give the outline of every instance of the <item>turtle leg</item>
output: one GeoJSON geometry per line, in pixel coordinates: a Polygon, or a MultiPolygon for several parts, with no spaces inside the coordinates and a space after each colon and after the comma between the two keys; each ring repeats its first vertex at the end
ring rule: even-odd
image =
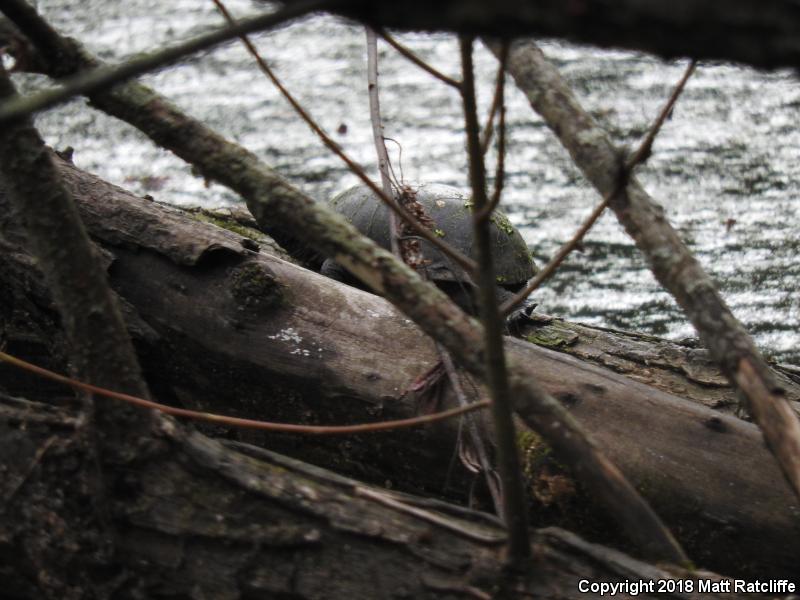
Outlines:
{"type": "Polygon", "coordinates": [[[510,313],[506,319],[506,327],[509,333],[513,335],[519,335],[523,326],[530,323],[535,320],[531,316],[538,304],[527,300],[522,306],[510,313]]]}
{"type": "MultiPolygon", "coordinates": [[[[513,335],[518,335],[522,326],[532,320],[530,316],[538,304],[528,299],[510,313],[506,319],[505,324],[507,332],[513,335]]],[[[501,286],[496,286],[496,293],[499,306],[510,300],[515,296],[514,292],[501,286]]]]}

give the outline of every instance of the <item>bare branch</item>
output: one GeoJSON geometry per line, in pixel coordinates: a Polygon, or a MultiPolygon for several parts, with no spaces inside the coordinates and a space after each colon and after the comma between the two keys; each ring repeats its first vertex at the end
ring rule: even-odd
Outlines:
{"type": "Polygon", "coordinates": [[[486,153],[491,136],[491,122],[494,112],[499,111],[498,137],[497,162],[493,195],[484,210],[475,213],[477,219],[488,219],[499,203],[504,185],[505,171],[506,117],[505,96],[505,72],[509,45],[508,41],[503,41],[501,47],[496,85],[491,113],[484,129],[484,136],[481,142],[482,154],[486,153]]]}
{"type": "MultiPolygon", "coordinates": [[[[383,193],[392,199],[396,205],[396,201],[389,173],[389,159],[383,136],[384,131],[380,109],[378,78],[378,62],[377,39],[375,31],[366,26],[366,36],[368,63],[367,71],[368,83],[368,93],[370,108],[370,117],[372,126],[374,143],[378,161],[378,165],[383,193]]],[[[399,257],[403,258],[398,237],[400,224],[397,213],[392,210],[389,221],[390,233],[389,237],[392,253],[399,257]]]]}
{"type": "MultiPolygon", "coordinates": [[[[392,188],[389,176],[389,160],[383,136],[383,125],[380,111],[378,77],[378,58],[376,33],[370,28],[366,27],[368,55],[368,90],[370,102],[370,113],[376,150],[378,157],[383,189],[387,195],[392,195],[392,188]]],[[[503,516],[502,493],[497,483],[496,474],[491,465],[485,443],[475,420],[468,416],[465,420],[467,443],[460,437],[459,444],[464,444],[473,449],[477,455],[480,471],[484,477],[497,514],[503,516]]],[[[436,343],[437,350],[455,394],[459,406],[463,407],[469,404],[464,393],[459,376],[449,352],[441,344],[436,343]]],[[[395,217],[390,221],[390,237],[393,253],[408,263],[398,241],[399,224],[395,217]]],[[[405,49],[400,49],[397,42],[384,33],[383,37],[404,54],[405,49]]],[[[419,274],[425,279],[425,271],[421,270],[419,274]]],[[[417,62],[416,57],[412,54],[412,61],[417,62]]],[[[392,212],[391,217],[396,216],[392,212]]]]}
{"type": "Polygon", "coordinates": [[[481,148],[484,155],[488,150],[494,131],[494,119],[499,108],[501,99],[500,96],[504,93],[505,71],[505,60],[507,57],[507,50],[503,51],[502,48],[507,47],[508,43],[505,39],[501,44],[501,51],[496,78],[495,90],[487,119],[483,130],[481,134],[481,148]],[[506,58],[502,57],[504,53],[506,58]]]}
{"type": "Polygon", "coordinates": [[[687,67],[681,79],[676,85],[670,97],[649,129],[648,134],[621,169],[618,177],[618,181],[582,224],[572,238],[562,246],[550,260],[523,289],[501,307],[502,314],[508,315],[547,279],[552,275],[566,258],[580,243],[608,206],[612,199],[620,193],[626,187],[632,172],[638,165],[646,161],[652,150],[652,144],[666,119],[670,115],[688,80],[696,68],[696,61],[692,60],[687,67]]]}
{"type": "MultiPolygon", "coordinates": [[[[694,257],[664,216],[663,210],[645,191],[634,178],[630,177],[624,192],[615,194],[608,203],[618,219],[649,261],[655,277],[675,298],[691,321],[712,356],[732,383],[743,392],[742,396],[796,496],[800,497],[800,421],[788,405],[770,371],[745,329],[732,313],[719,294],[713,281],[694,257]]],[[[619,154],[605,133],[584,110],[564,81],[535,44],[527,42],[514,44],[509,63],[509,71],[529,99],[533,108],[545,119],[589,180],[604,197],[614,192],[619,182],[619,154]]]]}
{"type": "MultiPolygon", "coordinates": [[[[468,318],[438,289],[425,283],[403,264],[363,236],[343,219],[298,191],[250,152],[228,141],[201,123],[189,117],[145,86],[129,82],[105,93],[91,96],[94,105],[140,129],[154,141],[194,165],[203,176],[220,182],[242,195],[256,220],[263,225],[277,222],[291,233],[304,237],[315,250],[336,260],[376,290],[380,291],[425,331],[444,345],[462,365],[479,378],[485,378],[485,356],[482,349],[483,329],[472,319],[468,318]]],[[[537,430],[563,461],[588,483],[602,503],[622,523],[625,530],[648,558],[678,562],[685,561],[685,556],[677,545],[658,528],[659,521],[637,493],[615,470],[609,470],[608,461],[566,409],[530,380],[531,370],[527,365],[509,362],[516,412],[537,430]]],[[[69,52],[70,42],[54,33],[53,45],[69,52]]],[[[43,56],[46,65],[66,55],[60,52],[59,57],[43,56]]],[[[86,66],[80,61],[71,65],[76,70],[86,66]]]]}
{"type": "MultiPolygon", "coordinates": [[[[13,126],[0,127],[0,174],[9,192],[9,196],[29,235],[31,245],[57,305],[70,346],[70,362],[81,376],[99,385],[116,385],[141,397],[150,394],[141,376],[138,362],[115,296],[109,287],[105,271],[80,219],[72,198],[63,185],[59,174],[39,134],[28,118],[13,126]]],[[[150,432],[151,420],[150,415],[117,407],[94,407],[94,416],[99,424],[97,430],[106,458],[125,460],[137,455],[137,439],[150,432]]],[[[16,92],[4,70],[0,66],[0,98],[12,98],[16,92]]]]}

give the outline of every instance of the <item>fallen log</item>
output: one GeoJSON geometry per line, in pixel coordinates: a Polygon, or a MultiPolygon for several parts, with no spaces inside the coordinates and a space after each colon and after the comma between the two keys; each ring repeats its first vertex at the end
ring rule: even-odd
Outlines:
{"type": "MultiPolygon", "coordinates": [[[[257,448],[237,444],[235,449],[177,426],[166,418],[154,434],[152,448],[130,468],[134,489],[112,489],[102,498],[85,495],[96,477],[85,428],[73,411],[0,394],[0,463],[5,471],[0,483],[0,575],[4,599],[36,598],[62,599],[127,597],[166,598],[301,598],[312,600],[367,598],[581,598],[592,584],[624,584],[623,597],[662,598],[723,598],[723,594],[698,594],[700,582],[727,582],[717,575],[676,569],[667,571],[629,557],[617,551],[589,543],[568,532],[553,528],[534,532],[534,557],[518,573],[506,569],[503,554],[505,531],[493,517],[441,502],[387,492],[257,448]],[[98,523],[112,517],[119,528],[113,555],[98,523]],[[110,576],[97,567],[110,563],[115,567],[110,576]]],[[[724,598],[745,597],[737,593],[724,598]]]]}
{"type": "MultiPolygon", "coordinates": [[[[417,399],[406,390],[437,361],[433,346],[413,324],[378,297],[344,286],[291,264],[268,252],[264,238],[232,225],[234,232],[188,217],[184,212],[132,195],[61,162],[64,181],[76,197],[84,223],[108,256],[111,283],[124,301],[127,319],[152,391],[162,400],[216,412],[274,420],[310,423],[348,423],[408,416],[418,412],[417,399]]],[[[753,425],[598,366],[521,340],[508,340],[508,350],[531,365],[549,392],[566,404],[671,526],[698,564],[733,574],[792,574],[800,541],[800,511],[753,425]]],[[[458,428],[451,426],[397,433],[324,440],[244,433],[238,437],[375,482],[428,494],[463,496],[471,481],[465,472],[450,469],[458,428]]],[[[51,309],[13,226],[13,216],[2,210],[0,229],[5,258],[0,267],[0,305],[9,350],[45,355],[60,348],[51,309]]],[[[537,437],[529,434],[520,436],[538,509],[533,512],[536,523],[557,522],[591,533],[602,532],[590,501],[555,474],[537,437]]],[[[631,356],[651,356],[644,364],[656,365],[665,352],[642,338],[626,344],[626,335],[611,338],[631,356]]],[[[682,376],[673,358],[660,368],[673,378],[661,387],[678,393],[682,376]]],[[[549,331],[535,324],[522,333],[532,340],[565,324],[548,323],[549,331]]],[[[588,328],[565,346],[591,348],[588,328]]],[[[13,391],[17,378],[3,366],[0,381],[13,391]]],[[[696,362],[689,348],[679,356],[687,373],[696,362]]],[[[659,368],[644,367],[648,383],[661,379],[659,368]]],[[[625,354],[608,346],[594,354],[602,358],[625,354]]],[[[784,379],[790,398],[799,398],[797,384],[784,379]]],[[[690,396],[703,394],[696,380],[690,396]]]]}

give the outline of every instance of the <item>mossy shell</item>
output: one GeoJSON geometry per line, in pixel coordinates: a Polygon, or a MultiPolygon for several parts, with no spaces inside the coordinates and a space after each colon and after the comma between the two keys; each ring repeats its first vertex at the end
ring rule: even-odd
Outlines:
{"type": "MultiPolygon", "coordinates": [[[[472,220],[472,202],[468,196],[456,188],[439,184],[423,184],[410,188],[416,193],[416,199],[423,207],[434,223],[432,231],[444,241],[465,255],[476,258],[472,220]]],[[[508,288],[518,287],[534,276],[536,270],[528,248],[521,235],[502,212],[495,210],[490,223],[493,256],[498,284],[508,288]]],[[[390,249],[389,224],[389,209],[366,186],[360,185],[342,192],[330,201],[331,206],[348,220],[361,232],[386,249],[390,249]]],[[[460,267],[429,242],[420,239],[420,248],[427,262],[425,267],[428,277],[435,281],[472,281],[460,267]]]]}

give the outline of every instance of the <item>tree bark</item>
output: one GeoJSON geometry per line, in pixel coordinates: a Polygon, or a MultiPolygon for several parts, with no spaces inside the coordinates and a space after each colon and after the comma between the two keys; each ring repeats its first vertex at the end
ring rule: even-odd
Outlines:
{"type": "MultiPolygon", "coordinates": [[[[154,453],[131,467],[128,476],[136,487],[111,489],[106,497],[86,499],[80,492],[89,464],[79,432],[82,426],[71,411],[0,395],[0,462],[6,473],[0,481],[0,574],[5,599],[166,598],[265,599],[286,597],[319,600],[386,598],[580,598],[579,582],[653,581],[702,577],[721,582],[720,576],[674,569],[668,572],[555,528],[534,532],[534,558],[517,574],[504,568],[502,527],[491,517],[437,501],[387,492],[251,446],[230,447],[162,420],[154,438],[154,453]],[[98,509],[119,528],[114,557],[88,553],[102,539],[96,527],[85,526],[98,509]]],[[[659,594],[655,588],[642,590],[641,598],[714,598],[722,595],[659,594]]]]}
{"type": "MultiPolygon", "coordinates": [[[[796,3],[786,0],[731,0],[724,2],[709,0],[677,0],[667,4],[654,0],[579,0],[571,2],[560,0],[498,0],[490,3],[479,0],[450,0],[433,3],[417,0],[385,2],[343,2],[332,0],[327,10],[379,27],[413,30],[445,30],[502,37],[519,36],[557,37],[604,47],[619,47],[648,52],[670,59],[680,56],[743,62],[761,68],[796,67],[800,59],[800,10],[796,3]]],[[[288,0],[282,4],[293,5],[298,0],[288,0]]]]}
{"type": "MultiPolygon", "coordinates": [[[[193,219],[181,211],[135,196],[60,162],[65,185],[75,194],[84,223],[107,257],[112,285],[119,294],[151,389],[160,399],[210,411],[282,421],[331,424],[398,418],[416,414],[418,398],[406,390],[437,361],[433,344],[410,322],[380,298],[327,279],[273,256],[263,236],[234,222],[228,230],[193,219]]],[[[547,390],[567,406],[676,531],[697,563],[731,573],[791,574],[800,538],[796,503],[768,457],[755,426],[693,402],[708,388],[707,404],[730,406],[735,396],[710,364],[693,349],[662,341],[552,321],[524,328],[523,335],[553,348],[569,349],[597,364],[519,340],[506,339],[507,352],[532,368],[547,390]],[[658,384],[670,394],[634,379],[658,384]]],[[[325,439],[243,432],[237,436],[375,482],[417,492],[463,498],[471,482],[466,472],[449,470],[457,429],[452,425],[401,432],[325,439]]],[[[0,243],[6,248],[0,276],[5,291],[0,297],[9,350],[41,356],[54,326],[45,291],[36,281],[31,263],[17,247],[22,242],[7,212],[2,211],[0,243]]],[[[523,434],[519,437],[537,510],[532,511],[537,524],[560,523],[592,534],[602,531],[590,498],[566,485],[536,435],[523,434]]],[[[2,366],[0,380],[15,393],[30,391],[33,383],[2,366]]],[[[798,386],[784,375],[786,389],[794,400],[800,398],[798,386]]]]}

